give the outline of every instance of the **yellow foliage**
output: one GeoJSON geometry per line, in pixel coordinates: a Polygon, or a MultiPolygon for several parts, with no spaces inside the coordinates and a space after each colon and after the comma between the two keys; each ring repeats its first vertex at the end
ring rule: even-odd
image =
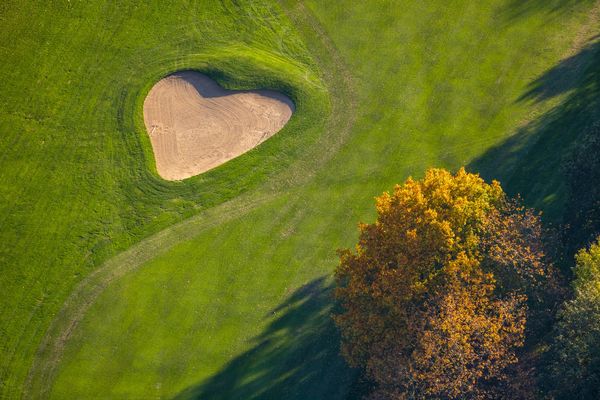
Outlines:
{"type": "Polygon", "coordinates": [[[392,194],[384,193],[376,199],[377,220],[372,224],[359,224],[360,236],[355,252],[348,250],[340,251],[340,263],[336,271],[336,296],[344,311],[334,317],[343,335],[343,354],[352,365],[363,367],[369,377],[387,390],[418,394],[432,398],[461,398],[465,393],[477,393],[481,382],[503,379],[503,369],[516,361],[515,351],[523,342],[525,327],[526,294],[529,283],[544,275],[543,252],[527,243],[539,241],[539,217],[509,202],[498,182],[486,183],[478,176],[461,169],[454,175],[442,169],[430,169],[422,180],[407,179],[403,185],[397,185],[392,194]],[[532,231],[535,237],[527,237],[532,231]]]}

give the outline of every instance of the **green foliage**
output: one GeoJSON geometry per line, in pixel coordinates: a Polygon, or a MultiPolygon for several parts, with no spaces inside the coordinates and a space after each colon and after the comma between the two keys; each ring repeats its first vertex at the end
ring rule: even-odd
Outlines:
{"type": "Polygon", "coordinates": [[[580,291],[584,291],[600,284],[600,245],[599,236],[594,244],[591,245],[588,251],[580,250],[576,256],[576,265],[574,269],[574,276],[573,287],[576,293],[580,291]]]}
{"type": "Polygon", "coordinates": [[[566,302],[559,314],[559,318],[555,331],[555,338],[549,352],[549,359],[544,378],[544,382],[551,396],[560,399],[597,399],[600,395],[600,238],[588,250],[584,249],[577,253],[574,271],[575,279],[573,283],[574,298],[566,302]]]}

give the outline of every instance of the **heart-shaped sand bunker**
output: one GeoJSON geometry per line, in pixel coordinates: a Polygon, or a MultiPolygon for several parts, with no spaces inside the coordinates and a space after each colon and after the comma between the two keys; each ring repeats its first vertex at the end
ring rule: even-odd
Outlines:
{"type": "Polygon", "coordinates": [[[151,89],[144,102],[144,120],[153,148],[158,172],[161,177],[168,180],[181,180],[207,171],[252,149],[282,129],[290,118],[294,110],[294,106],[291,100],[283,94],[267,90],[232,91],[224,89],[207,76],[193,71],[183,71],[171,75],[161,80],[151,89]]]}

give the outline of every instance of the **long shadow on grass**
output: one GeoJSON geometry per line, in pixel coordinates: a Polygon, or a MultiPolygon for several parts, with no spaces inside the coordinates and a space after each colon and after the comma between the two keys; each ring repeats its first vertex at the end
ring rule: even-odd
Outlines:
{"type": "Polygon", "coordinates": [[[572,147],[584,133],[596,121],[600,120],[600,40],[596,37],[574,56],[564,60],[533,82],[525,93],[518,101],[542,102],[564,94],[566,98],[547,113],[529,122],[503,143],[491,149],[470,164],[470,169],[479,172],[485,179],[498,179],[510,195],[521,194],[527,204],[541,209],[546,215],[547,220],[558,222],[562,221],[566,190],[564,173],[561,172],[563,160],[569,153],[572,147]]]}
{"type": "Polygon", "coordinates": [[[264,332],[254,340],[254,347],[231,361],[217,374],[196,386],[189,388],[177,396],[176,400],[272,399],[347,399],[356,375],[345,363],[339,355],[339,336],[330,316],[332,306],[331,285],[325,278],[319,278],[297,290],[266,317],[273,319],[264,332]]]}
{"type": "Polygon", "coordinates": [[[516,19],[525,18],[532,14],[543,12],[549,17],[563,13],[568,11],[579,4],[583,4],[587,3],[591,4],[595,0],[510,0],[507,7],[504,8],[503,16],[505,21],[511,21],[516,19]]]}

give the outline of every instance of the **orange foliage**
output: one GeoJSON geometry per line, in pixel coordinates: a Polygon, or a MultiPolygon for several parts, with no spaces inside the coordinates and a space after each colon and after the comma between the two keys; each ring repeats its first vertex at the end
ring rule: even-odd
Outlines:
{"type": "Polygon", "coordinates": [[[498,183],[487,184],[480,178],[461,169],[454,176],[445,170],[431,169],[421,181],[409,179],[401,186],[396,186],[393,195],[385,193],[377,199],[377,219],[375,224],[360,224],[360,238],[355,251],[340,251],[340,264],[336,271],[336,295],[344,311],[334,317],[343,337],[342,352],[353,366],[360,366],[379,387],[373,398],[483,398],[492,391],[492,383],[505,380],[505,369],[517,361],[516,350],[523,345],[528,294],[550,275],[542,249],[539,217],[509,201],[498,183]]]}

